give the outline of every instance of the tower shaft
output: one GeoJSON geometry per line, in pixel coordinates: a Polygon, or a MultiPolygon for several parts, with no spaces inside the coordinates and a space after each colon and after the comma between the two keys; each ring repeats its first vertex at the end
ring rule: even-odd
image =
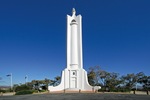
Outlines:
{"type": "Polygon", "coordinates": [[[74,69],[77,69],[78,67],[79,62],[78,55],[79,57],[78,50],[78,36],[77,32],[78,34],[77,27],[77,22],[71,22],[70,26],[71,24],[71,44],[70,48],[71,52],[70,57],[71,55],[70,61],[71,59],[70,63],[70,67],[74,69]]]}
{"type": "Polygon", "coordinates": [[[72,14],[72,16],[68,15],[67,16],[67,68],[72,68],[74,69],[83,68],[82,61],[83,57],[82,59],[82,20],[81,22],[82,16],[80,15],[76,16],[76,12],[75,9],[73,9],[72,14]]]}

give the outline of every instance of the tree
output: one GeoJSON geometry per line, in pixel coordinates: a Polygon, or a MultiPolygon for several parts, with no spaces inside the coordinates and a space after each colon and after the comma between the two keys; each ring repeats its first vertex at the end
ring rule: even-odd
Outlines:
{"type": "Polygon", "coordinates": [[[48,90],[48,87],[51,83],[52,85],[52,80],[46,78],[43,80],[32,80],[32,81],[27,83],[27,85],[32,87],[34,89],[39,90],[42,86],[42,89],[47,90],[48,90]]]}
{"type": "Polygon", "coordinates": [[[124,81],[125,88],[130,89],[130,91],[133,87],[133,85],[134,87],[137,80],[136,76],[133,72],[132,74],[127,74],[126,76],[122,76],[122,80],[124,81]]]}
{"type": "Polygon", "coordinates": [[[32,83],[33,81],[33,85],[34,89],[38,90],[39,88],[39,80],[33,80],[32,83]]]}
{"type": "Polygon", "coordinates": [[[139,80],[139,84],[140,82],[143,86],[144,90],[150,90],[150,76],[148,76],[144,75],[143,77],[139,78],[138,82],[139,80]]]}
{"type": "Polygon", "coordinates": [[[142,81],[144,76],[146,75],[142,72],[140,72],[136,74],[132,73],[133,74],[126,74],[128,75],[124,76],[121,77],[123,85],[126,87],[124,88],[130,89],[130,90],[135,88],[138,82],[139,83],[144,83],[142,81]]]}
{"type": "Polygon", "coordinates": [[[14,84],[13,87],[13,91],[16,91],[16,89],[19,85],[18,84],[14,84]]]}
{"type": "Polygon", "coordinates": [[[54,79],[54,80],[51,81],[51,83],[54,87],[55,86],[59,85],[61,81],[61,77],[60,76],[56,76],[54,79]]]}
{"type": "Polygon", "coordinates": [[[103,70],[101,70],[100,73],[100,77],[101,81],[100,79],[102,86],[106,87],[107,85],[106,80],[108,80],[110,76],[110,73],[103,70]]]}
{"type": "Polygon", "coordinates": [[[95,73],[94,70],[90,70],[92,71],[89,71],[87,77],[88,75],[88,81],[90,85],[95,86],[95,80],[94,82],[95,77],[95,73]]]}
{"type": "Polygon", "coordinates": [[[51,82],[51,80],[46,78],[45,79],[43,83],[44,83],[43,89],[44,88],[46,90],[48,90],[48,87],[51,82]]]}
{"type": "Polygon", "coordinates": [[[96,67],[90,67],[88,73],[88,80],[91,85],[96,86],[101,85],[101,81],[100,78],[101,80],[100,75],[101,70],[102,71],[100,67],[98,66],[94,66],[96,67]]]}
{"type": "Polygon", "coordinates": [[[105,80],[106,86],[106,87],[110,87],[108,88],[112,90],[116,90],[116,88],[120,85],[121,81],[118,73],[116,73],[112,72],[114,73],[109,73],[106,78],[105,80]]]}
{"type": "Polygon", "coordinates": [[[90,67],[89,71],[88,72],[88,78],[89,84],[94,86],[98,85],[102,86],[102,90],[111,89],[112,91],[117,89],[121,83],[122,82],[120,78],[118,73],[113,73],[115,72],[111,73],[101,69],[99,66],[94,66],[96,67],[90,67]]]}

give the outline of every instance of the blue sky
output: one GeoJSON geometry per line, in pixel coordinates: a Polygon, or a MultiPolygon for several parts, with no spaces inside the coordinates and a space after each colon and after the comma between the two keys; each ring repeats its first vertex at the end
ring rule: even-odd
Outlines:
{"type": "Polygon", "coordinates": [[[13,75],[13,83],[25,83],[25,76],[28,75],[30,81],[34,79],[42,79],[47,78],[52,79],[56,76],[61,74],[61,72],[66,66],[66,16],[67,14],[71,15],[72,8],[75,7],[77,14],[81,14],[83,19],[82,21],[83,25],[83,63],[86,70],[90,67],[95,66],[101,66],[101,68],[107,71],[120,73],[122,75],[129,73],[137,73],[143,71],[146,75],[150,75],[150,12],[149,0],[1,0],[0,3],[0,77],[2,77],[0,85],[9,85],[9,77],[6,77],[7,74],[12,73],[13,75]]]}

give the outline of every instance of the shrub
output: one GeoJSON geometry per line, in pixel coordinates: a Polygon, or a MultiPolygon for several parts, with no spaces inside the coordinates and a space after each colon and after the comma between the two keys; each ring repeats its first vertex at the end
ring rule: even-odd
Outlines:
{"type": "Polygon", "coordinates": [[[40,90],[40,92],[46,92],[46,90],[40,90]]]}
{"type": "Polygon", "coordinates": [[[16,95],[22,95],[29,94],[33,94],[34,91],[32,90],[24,90],[16,92],[15,96],[16,95]]]}
{"type": "Polygon", "coordinates": [[[22,86],[17,86],[15,89],[16,92],[26,90],[31,90],[31,88],[30,87],[25,85],[20,85],[22,86]]]}
{"type": "Polygon", "coordinates": [[[105,87],[102,87],[102,88],[97,91],[99,92],[106,92],[106,91],[105,87]]]}
{"type": "Polygon", "coordinates": [[[0,90],[0,94],[2,91],[2,93],[6,93],[6,90],[0,90]]]}
{"type": "Polygon", "coordinates": [[[11,92],[13,91],[9,89],[5,90],[1,90],[0,88],[0,94],[1,92],[4,93],[11,92]]]}
{"type": "Polygon", "coordinates": [[[102,92],[130,92],[131,90],[127,88],[109,88],[103,87],[97,91],[102,92]]]}
{"type": "Polygon", "coordinates": [[[34,94],[35,93],[38,93],[40,91],[36,90],[32,90],[34,94]]]}

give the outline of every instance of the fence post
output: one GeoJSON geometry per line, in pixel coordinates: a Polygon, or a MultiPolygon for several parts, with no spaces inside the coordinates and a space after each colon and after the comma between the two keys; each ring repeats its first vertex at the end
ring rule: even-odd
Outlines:
{"type": "Polygon", "coordinates": [[[2,93],[1,91],[0,96],[3,96],[3,92],[2,93]]]}
{"type": "Polygon", "coordinates": [[[133,92],[135,95],[135,90],[133,92]]]}
{"type": "Polygon", "coordinates": [[[64,88],[64,94],[66,92],[64,88]]]}
{"type": "Polygon", "coordinates": [[[149,95],[149,91],[148,90],[146,91],[147,95],[149,95]]]}
{"type": "Polygon", "coordinates": [[[79,89],[79,93],[81,93],[81,89],[79,89]]]}
{"type": "Polygon", "coordinates": [[[96,93],[99,91],[96,89],[95,92],[96,93]]]}

